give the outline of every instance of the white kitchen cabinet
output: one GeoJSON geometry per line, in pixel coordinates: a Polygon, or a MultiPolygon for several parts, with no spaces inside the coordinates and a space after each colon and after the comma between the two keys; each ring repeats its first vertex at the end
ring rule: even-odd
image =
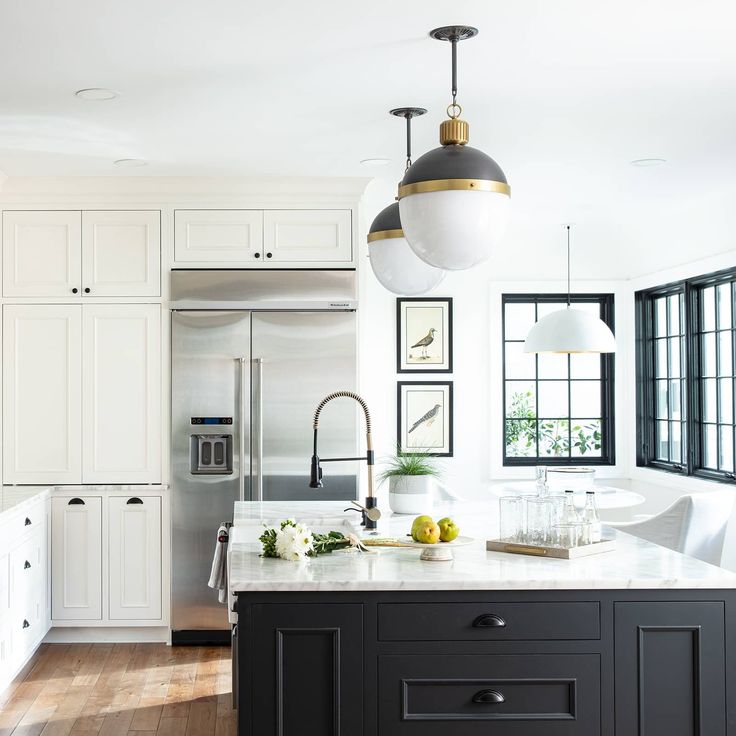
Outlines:
{"type": "Polygon", "coordinates": [[[81,292],[81,215],[80,211],[3,211],[3,259],[3,296],[8,297],[70,297],[81,292]]]}
{"type": "Polygon", "coordinates": [[[295,264],[316,263],[349,263],[352,259],[351,210],[305,210],[268,210],[264,212],[264,253],[266,262],[295,264]]]}
{"type": "Polygon", "coordinates": [[[60,297],[76,298],[121,296],[126,297],[160,296],[161,258],[160,211],[3,211],[3,296],[10,297],[55,298],[60,297]]]}
{"type": "Polygon", "coordinates": [[[263,212],[259,210],[176,210],[175,215],[175,261],[183,263],[243,263],[252,264],[263,260],[263,212]]]}
{"type": "Polygon", "coordinates": [[[3,311],[3,480],[9,484],[79,483],[81,476],[82,456],[81,452],[82,374],[81,305],[4,305],[3,311]]]}
{"type": "Polygon", "coordinates": [[[101,621],[102,617],[102,498],[93,496],[70,497],[52,497],[51,567],[52,571],[52,619],[60,621],[69,620],[101,621]]]}
{"type": "Polygon", "coordinates": [[[86,484],[119,483],[158,483],[161,479],[161,309],[159,305],[83,305],[83,318],[83,452],[82,482],[86,484]]]}
{"type": "Polygon", "coordinates": [[[159,305],[85,305],[4,305],[3,372],[3,479],[5,484],[157,483],[161,481],[161,363],[161,309],[159,305]]]}
{"type": "Polygon", "coordinates": [[[153,496],[132,496],[127,498],[118,496],[108,498],[109,570],[109,620],[161,619],[162,610],[161,565],[162,561],[161,498],[153,496]]]}
{"type": "Polygon", "coordinates": [[[160,296],[161,253],[160,211],[83,211],[82,216],[82,280],[83,294],[91,296],[160,296]]]}

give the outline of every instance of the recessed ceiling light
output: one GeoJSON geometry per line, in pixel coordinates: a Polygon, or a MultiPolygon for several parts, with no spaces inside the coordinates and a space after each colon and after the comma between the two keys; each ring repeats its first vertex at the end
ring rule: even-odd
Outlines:
{"type": "Polygon", "coordinates": [[[111,100],[119,97],[119,93],[113,90],[105,88],[88,88],[84,89],[81,89],[75,92],[76,96],[81,99],[93,101],[102,101],[111,100]]]}
{"type": "Polygon", "coordinates": [[[366,166],[377,167],[386,166],[391,163],[391,159],[387,158],[377,157],[372,158],[367,158],[360,161],[361,164],[366,166]]]}
{"type": "Polygon", "coordinates": [[[630,161],[630,164],[637,167],[650,167],[659,166],[667,163],[667,160],[662,158],[643,158],[630,161]]]}
{"type": "Polygon", "coordinates": [[[114,161],[114,165],[125,168],[133,168],[146,166],[148,162],[142,159],[129,158],[125,158],[114,161]]]}

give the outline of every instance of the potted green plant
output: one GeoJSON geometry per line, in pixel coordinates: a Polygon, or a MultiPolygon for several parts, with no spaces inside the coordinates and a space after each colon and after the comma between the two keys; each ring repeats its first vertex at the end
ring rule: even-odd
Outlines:
{"type": "Polygon", "coordinates": [[[432,508],[435,483],[442,475],[436,457],[427,452],[418,451],[403,453],[398,447],[396,453],[386,461],[386,468],[379,474],[379,483],[389,482],[389,506],[395,514],[427,514],[432,508]]]}

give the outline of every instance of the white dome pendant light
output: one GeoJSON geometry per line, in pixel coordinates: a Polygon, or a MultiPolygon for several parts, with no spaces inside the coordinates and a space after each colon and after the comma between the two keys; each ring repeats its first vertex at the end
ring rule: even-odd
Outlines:
{"type": "MultiPolygon", "coordinates": [[[[401,223],[398,202],[394,202],[379,213],[371,225],[367,238],[369,246],[369,258],[374,274],[383,287],[397,295],[414,296],[427,293],[436,287],[444,277],[445,271],[433,267],[421,260],[410,247],[404,235],[401,223]]],[[[389,114],[406,119],[406,170],[411,164],[411,118],[427,113],[425,108],[403,107],[391,110],[389,114]]]]}
{"type": "Polygon", "coordinates": [[[616,349],[615,337],[608,325],[599,318],[589,313],[571,307],[570,267],[570,225],[567,225],[567,307],[549,314],[536,322],[526,337],[524,348],[524,353],[613,353],[616,349]]]}
{"type": "Polygon", "coordinates": [[[483,152],[466,145],[469,139],[469,124],[459,118],[463,110],[457,102],[457,42],[477,36],[477,29],[469,26],[447,26],[430,31],[431,38],[450,42],[452,51],[452,102],[447,109],[448,119],[440,124],[440,147],[421,156],[407,171],[399,187],[399,203],[404,232],[411,247],[421,259],[436,267],[451,270],[467,269],[487,259],[501,241],[508,218],[510,188],[503,172],[496,162],[483,152]]]}

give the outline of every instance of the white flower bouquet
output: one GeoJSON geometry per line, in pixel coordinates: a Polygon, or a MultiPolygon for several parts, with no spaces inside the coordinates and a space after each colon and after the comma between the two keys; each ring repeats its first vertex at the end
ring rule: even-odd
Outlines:
{"type": "Polygon", "coordinates": [[[280,558],[293,561],[301,561],[318,554],[329,553],[335,550],[352,547],[359,551],[367,550],[356,535],[346,535],[336,531],[331,531],[326,534],[315,534],[305,525],[297,522],[293,519],[287,519],[280,522],[278,527],[266,527],[259,539],[263,546],[262,557],[280,558]]]}

